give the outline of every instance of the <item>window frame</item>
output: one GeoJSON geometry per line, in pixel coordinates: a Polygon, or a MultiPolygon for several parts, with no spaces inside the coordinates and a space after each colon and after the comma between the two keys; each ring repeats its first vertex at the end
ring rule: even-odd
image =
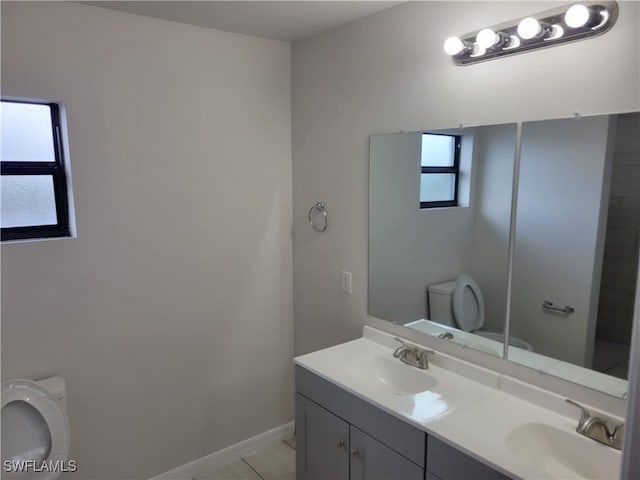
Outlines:
{"type": "Polygon", "coordinates": [[[420,163],[421,168],[420,177],[423,174],[454,174],[454,195],[452,200],[428,201],[420,201],[420,209],[438,208],[445,207],[458,207],[458,201],[460,164],[461,136],[442,133],[437,133],[425,132],[421,135],[436,135],[450,137],[454,138],[454,151],[453,166],[426,166],[422,165],[422,157],[420,163]]]}
{"type": "Polygon", "coordinates": [[[33,161],[0,161],[1,176],[18,175],[48,175],[52,177],[56,210],[57,224],[35,225],[13,227],[2,227],[1,232],[1,241],[20,240],[44,238],[67,237],[71,236],[69,220],[68,191],[61,128],[59,104],[55,103],[33,101],[13,100],[2,98],[1,101],[5,103],[12,103],[38,105],[45,105],[50,107],[52,133],[55,161],[51,162],[33,161]]]}

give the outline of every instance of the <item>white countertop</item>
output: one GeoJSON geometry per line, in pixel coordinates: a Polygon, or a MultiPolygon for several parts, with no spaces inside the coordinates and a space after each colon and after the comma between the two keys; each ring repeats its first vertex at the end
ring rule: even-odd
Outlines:
{"type": "MultiPolygon", "coordinates": [[[[513,477],[525,479],[542,478],[619,478],[621,452],[577,434],[575,430],[579,413],[575,408],[565,403],[564,398],[453,357],[438,352],[430,358],[430,368],[425,371],[403,364],[391,355],[398,344],[391,335],[366,326],[362,338],[295,358],[295,363],[364,400],[432,435],[497,470],[513,477]],[[411,368],[407,383],[421,385],[424,376],[425,388],[431,385],[426,379],[435,379],[433,388],[414,393],[406,386],[385,385],[366,376],[363,369],[377,361],[379,368],[411,368]]],[[[389,371],[390,379],[395,371],[389,371]]]]}

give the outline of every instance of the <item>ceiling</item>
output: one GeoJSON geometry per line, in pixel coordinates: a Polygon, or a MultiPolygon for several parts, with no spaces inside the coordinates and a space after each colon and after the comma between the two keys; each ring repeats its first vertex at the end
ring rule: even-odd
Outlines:
{"type": "Polygon", "coordinates": [[[403,3],[402,1],[275,1],[264,0],[258,1],[86,1],[81,3],[162,19],[226,31],[292,42],[342,25],[403,3]]]}

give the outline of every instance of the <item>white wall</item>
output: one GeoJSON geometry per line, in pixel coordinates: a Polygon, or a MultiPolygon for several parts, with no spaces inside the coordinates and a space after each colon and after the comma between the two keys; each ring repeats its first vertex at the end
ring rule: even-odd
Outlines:
{"type": "Polygon", "coordinates": [[[443,245],[441,239],[448,234],[469,231],[469,213],[467,209],[452,209],[419,210],[419,170],[422,135],[421,131],[388,135],[374,135],[370,140],[369,267],[369,285],[373,293],[369,299],[369,310],[382,318],[403,324],[426,317],[425,287],[436,277],[449,274],[450,269],[461,268],[463,260],[459,242],[452,242],[443,245]],[[432,231],[430,238],[433,248],[423,248],[424,231],[432,231]],[[446,220],[452,216],[458,219],[457,224],[446,220]],[[439,255],[433,255],[432,250],[439,246],[439,255]]]}
{"type": "Polygon", "coordinates": [[[590,348],[593,344],[593,332],[589,322],[595,323],[597,308],[591,309],[592,295],[597,300],[600,283],[600,274],[594,275],[594,268],[601,266],[610,180],[611,158],[607,161],[610,117],[605,115],[578,120],[569,119],[527,123],[523,125],[514,255],[512,289],[511,332],[514,336],[529,342],[538,353],[583,366],[591,367],[590,348]],[[573,305],[575,312],[566,316],[544,310],[541,303],[546,300],[552,301],[558,306],[573,305]]]}
{"type": "Polygon", "coordinates": [[[449,35],[460,34],[558,6],[562,2],[411,2],[295,44],[292,50],[294,223],[294,299],[296,352],[303,353],[359,336],[363,323],[383,324],[367,317],[368,139],[371,134],[454,127],[463,124],[490,124],[570,116],[576,111],[586,114],[639,110],[640,104],[640,59],[637,54],[623,55],[619,52],[640,43],[639,2],[620,2],[620,17],[612,30],[600,37],[465,67],[455,66],[442,50],[443,40],[449,35]],[[330,224],[326,233],[313,232],[306,220],[307,209],[317,201],[326,201],[330,224]],[[340,292],[339,270],[353,271],[353,294],[349,296],[340,292]]]}
{"type": "Polygon", "coordinates": [[[506,297],[508,250],[516,135],[516,125],[502,125],[475,128],[474,146],[478,169],[475,182],[477,187],[473,234],[471,245],[469,272],[481,287],[485,303],[485,323],[482,330],[503,333],[506,316],[506,297]]]}
{"type": "Polygon", "coordinates": [[[292,339],[290,47],[287,43],[199,28],[76,4],[2,2],[2,95],[61,101],[67,112],[77,219],[78,238],[2,246],[2,378],[39,378],[58,373],[67,379],[72,443],[70,457],[78,462],[77,479],[147,478],[292,420],[292,339]]]}

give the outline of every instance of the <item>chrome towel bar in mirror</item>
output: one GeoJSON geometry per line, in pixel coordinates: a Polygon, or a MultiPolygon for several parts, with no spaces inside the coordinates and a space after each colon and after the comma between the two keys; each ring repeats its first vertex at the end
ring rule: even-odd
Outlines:
{"type": "Polygon", "coordinates": [[[571,305],[566,305],[563,307],[556,306],[553,301],[545,300],[542,305],[543,309],[568,315],[575,312],[575,308],[571,305]]]}

